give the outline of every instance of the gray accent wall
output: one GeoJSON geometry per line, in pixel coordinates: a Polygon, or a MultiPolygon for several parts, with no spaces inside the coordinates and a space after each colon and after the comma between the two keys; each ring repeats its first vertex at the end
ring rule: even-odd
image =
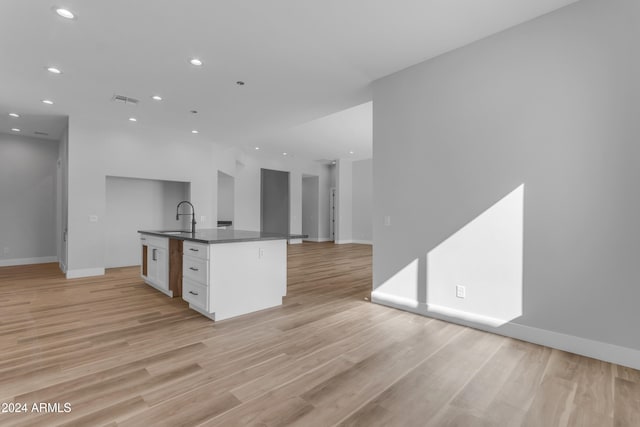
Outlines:
{"type": "Polygon", "coordinates": [[[58,142],[16,135],[0,134],[0,265],[46,261],[51,262],[57,260],[57,226],[56,219],[60,216],[56,204],[58,142]]]}
{"type": "Polygon", "coordinates": [[[302,233],[307,234],[309,240],[317,240],[319,236],[319,177],[315,176],[302,176],[302,233]]]}
{"type": "Polygon", "coordinates": [[[261,192],[260,196],[261,204],[261,231],[288,234],[290,225],[289,220],[290,209],[289,182],[289,172],[266,169],[261,169],[261,192]]]}
{"type": "MultiPolygon", "coordinates": [[[[596,342],[612,348],[640,349],[637,327],[640,322],[640,190],[640,10],[638,0],[585,0],[380,80],[374,83],[374,265],[374,291],[411,265],[417,265],[416,274],[406,276],[415,289],[415,311],[428,306],[427,288],[439,283],[427,283],[427,254],[523,183],[523,314],[511,322],[520,331],[538,331],[529,335],[565,337],[557,342],[596,342]]],[[[412,305],[399,299],[397,305],[408,308],[412,305]]]]}

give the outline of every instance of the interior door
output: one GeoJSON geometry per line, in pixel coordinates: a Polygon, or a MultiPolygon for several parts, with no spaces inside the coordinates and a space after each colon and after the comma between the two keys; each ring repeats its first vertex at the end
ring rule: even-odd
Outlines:
{"type": "Polygon", "coordinates": [[[261,231],[285,234],[289,234],[289,228],[290,224],[289,217],[290,211],[289,188],[289,172],[265,169],[261,169],[261,231]]]}

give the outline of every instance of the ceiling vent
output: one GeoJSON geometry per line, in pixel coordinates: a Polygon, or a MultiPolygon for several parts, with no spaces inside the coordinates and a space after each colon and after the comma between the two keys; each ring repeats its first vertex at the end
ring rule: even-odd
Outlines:
{"type": "Polygon", "coordinates": [[[35,131],[34,134],[37,135],[44,136],[48,136],[49,134],[45,132],[37,131],[35,131]]]}
{"type": "Polygon", "coordinates": [[[137,105],[140,101],[137,99],[121,95],[116,95],[114,94],[111,101],[127,104],[137,105]]]}

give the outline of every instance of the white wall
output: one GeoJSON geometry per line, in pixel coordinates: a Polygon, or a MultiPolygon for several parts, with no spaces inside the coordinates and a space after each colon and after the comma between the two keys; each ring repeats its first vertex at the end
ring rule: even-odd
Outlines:
{"type": "MultiPolygon", "coordinates": [[[[217,216],[217,170],[233,176],[235,181],[234,226],[239,229],[260,230],[260,167],[289,171],[292,179],[297,179],[300,187],[302,174],[314,174],[320,177],[320,197],[328,200],[329,169],[316,162],[307,162],[294,159],[252,158],[236,149],[225,148],[209,141],[203,136],[177,131],[153,129],[136,124],[107,122],[93,118],[75,116],[70,118],[69,129],[69,199],[68,278],[104,274],[106,231],[104,220],[106,212],[106,195],[105,176],[114,176],[190,183],[190,198],[196,209],[199,229],[215,227],[217,216]],[[90,222],[90,216],[98,216],[98,222],[90,222]]],[[[291,220],[291,233],[301,233],[301,190],[293,187],[291,198],[293,213],[291,220]]],[[[320,207],[320,221],[327,224],[319,232],[328,234],[328,204],[326,208],[320,207]]]]}
{"type": "Polygon", "coordinates": [[[105,265],[106,216],[106,193],[105,176],[114,176],[169,181],[187,182],[191,184],[191,199],[198,215],[198,226],[202,228],[211,227],[212,219],[216,219],[217,168],[211,163],[213,145],[197,136],[182,132],[152,129],[142,126],[124,126],[76,116],[70,117],[69,130],[69,200],[68,277],[75,277],[103,274],[105,265]],[[97,223],[88,220],[93,214],[98,217],[97,223]]]}
{"type": "Polygon", "coordinates": [[[336,170],[336,181],[337,195],[336,208],[337,212],[336,223],[336,233],[335,243],[339,244],[352,243],[353,236],[352,231],[352,222],[353,218],[352,209],[352,202],[353,192],[352,183],[353,179],[352,166],[352,161],[347,159],[341,159],[337,161],[336,170]]]}
{"type": "Polygon", "coordinates": [[[319,176],[319,196],[321,201],[319,207],[319,238],[328,239],[329,229],[329,209],[328,205],[330,173],[329,167],[316,162],[299,160],[292,158],[257,158],[251,157],[234,149],[230,149],[226,154],[234,158],[233,162],[227,160],[227,165],[234,164],[232,173],[229,168],[225,172],[235,177],[235,219],[234,226],[239,229],[260,230],[260,169],[263,168],[290,172],[290,233],[302,233],[302,178],[303,174],[319,176]]]}
{"type": "Polygon", "coordinates": [[[374,290],[417,259],[416,298],[382,298],[377,301],[428,314],[426,254],[519,185],[525,184],[524,206],[523,315],[496,331],[640,368],[640,345],[636,325],[640,323],[640,296],[638,260],[640,256],[640,194],[638,190],[640,147],[640,49],[640,2],[629,0],[584,0],[566,8],[380,80],[374,84],[374,247],[374,290]],[[392,218],[389,226],[384,226],[384,216],[392,218]]]}
{"type": "Polygon", "coordinates": [[[0,266],[42,262],[53,262],[57,260],[57,226],[56,219],[60,216],[56,206],[56,197],[58,142],[15,135],[0,134],[0,266]]]}
{"type": "Polygon", "coordinates": [[[105,236],[105,268],[140,265],[140,243],[138,230],[190,230],[191,216],[182,216],[178,222],[175,218],[176,205],[181,201],[188,199],[188,185],[184,183],[120,177],[106,177],[106,214],[104,219],[106,231],[105,236]]]}
{"type": "Polygon", "coordinates": [[[56,237],[57,257],[61,271],[66,273],[67,267],[67,238],[68,218],[68,124],[58,144],[58,161],[56,191],[56,237]]]}
{"type": "Polygon", "coordinates": [[[373,209],[373,162],[371,158],[366,160],[354,161],[352,165],[352,233],[354,242],[369,244],[373,242],[373,225],[372,221],[373,209]]]}

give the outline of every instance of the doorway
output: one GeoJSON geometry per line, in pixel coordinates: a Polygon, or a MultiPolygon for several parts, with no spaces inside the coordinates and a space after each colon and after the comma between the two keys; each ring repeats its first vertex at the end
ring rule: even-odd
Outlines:
{"type": "Polygon", "coordinates": [[[230,227],[233,225],[234,215],[234,177],[218,170],[218,180],[217,213],[217,227],[230,227]]]}
{"type": "Polygon", "coordinates": [[[329,196],[330,196],[329,205],[329,213],[330,241],[335,242],[335,233],[336,217],[337,213],[336,208],[336,188],[331,188],[329,196]]]}
{"type": "Polygon", "coordinates": [[[261,169],[261,231],[285,234],[289,234],[290,199],[289,194],[289,172],[266,169],[261,169]]]}
{"type": "Polygon", "coordinates": [[[302,175],[302,233],[308,236],[307,240],[317,241],[319,234],[319,223],[318,219],[319,205],[319,177],[310,175],[302,175]]]}

